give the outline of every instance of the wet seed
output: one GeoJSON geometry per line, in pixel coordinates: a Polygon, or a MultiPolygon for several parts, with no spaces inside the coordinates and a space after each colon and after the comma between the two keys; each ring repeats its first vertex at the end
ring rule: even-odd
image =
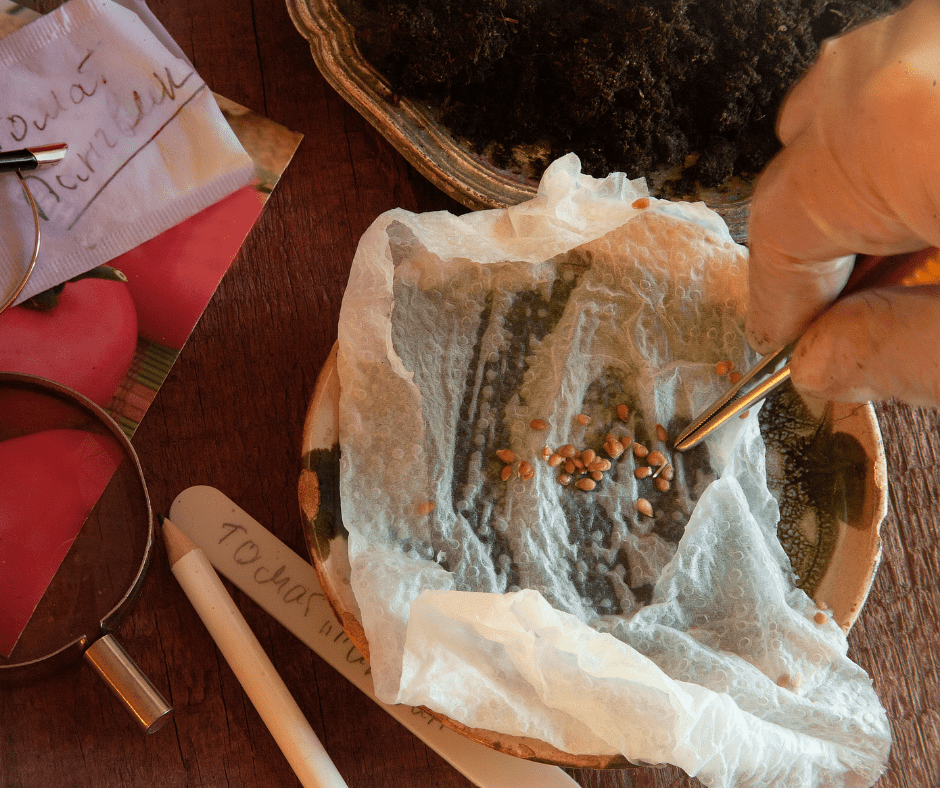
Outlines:
{"type": "Polygon", "coordinates": [[[564,473],[560,473],[557,478],[558,483],[564,486],[570,483],[571,479],[571,475],[564,473]]]}
{"type": "Polygon", "coordinates": [[[521,461],[519,467],[519,474],[522,479],[525,480],[531,479],[534,475],[534,470],[530,464],[526,461],[521,461]]]}
{"type": "Polygon", "coordinates": [[[669,481],[660,477],[660,478],[655,479],[655,484],[657,488],[661,492],[665,492],[669,490],[671,485],[669,481]]]}
{"type": "Polygon", "coordinates": [[[816,624],[821,626],[828,622],[828,617],[825,613],[820,610],[816,612],[813,619],[816,624]]]}
{"type": "Polygon", "coordinates": [[[533,419],[530,423],[530,428],[534,430],[543,430],[547,429],[549,425],[545,420],[539,419],[533,419]]]}
{"type": "Polygon", "coordinates": [[[624,404],[617,405],[617,413],[618,417],[623,421],[627,421],[629,415],[629,411],[628,407],[624,404]]]}
{"type": "Polygon", "coordinates": [[[721,361],[716,364],[715,370],[717,374],[722,376],[728,374],[730,368],[729,362],[725,361],[721,361]]]}
{"type": "Polygon", "coordinates": [[[503,462],[507,464],[514,462],[516,456],[511,450],[507,449],[501,449],[496,452],[496,456],[503,462]]]}
{"type": "Polygon", "coordinates": [[[581,458],[585,465],[589,466],[596,456],[596,452],[591,449],[587,449],[582,452],[581,458]]]}
{"type": "Polygon", "coordinates": [[[564,458],[560,454],[555,453],[550,455],[547,461],[550,467],[556,467],[564,462],[564,458]]]}
{"type": "Polygon", "coordinates": [[[660,442],[665,442],[668,438],[668,433],[664,426],[660,424],[657,424],[655,429],[657,438],[660,442]]]}
{"type": "Polygon", "coordinates": [[[667,460],[664,454],[661,451],[655,450],[650,452],[647,458],[648,463],[652,466],[658,467],[666,464],[667,460]]]}
{"type": "Polygon", "coordinates": [[[660,476],[667,481],[673,480],[674,476],[674,469],[672,465],[667,465],[663,470],[660,476]]]}
{"type": "Polygon", "coordinates": [[[639,479],[643,479],[649,476],[652,472],[650,467],[646,466],[642,466],[635,469],[635,476],[639,479]]]}
{"type": "Polygon", "coordinates": [[[590,417],[582,413],[577,416],[577,421],[582,425],[587,425],[591,423],[590,417]]]}
{"type": "Polygon", "coordinates": [[[606,453],[611,457],[615,459],[620,457],[625,450],[624,444],[617,440],[608,440],[604,446],[606,453]]]}
{"type": "Polygon", "coordinates": [[[595,481],[589,478],[580,478],[575,482],[575,486],[582,490],[586,491],[590,491],[595,489],[596,485],[595,481]]]}
{"type": "Polygon", "coordinates": [[[635,456],[640,458],[644,458],[648,456],[649,451],[644,445],[639,443],[635,443],[633,447],[633,451],[635,456]]]}
{"type": "Polygon", "coordinates": [[[417,513],[422,516],[429,514],[435,508],[436,504],[430,501],[422,503],[417,506],[417,513]]]}
{"type": "Polygon", "coordinates": [[[577,469],[576,465],[573,459],[569,459],[565,461],[565,471],[570,474],[574,474],[577,469]]]}
{"type": "Polygon", "coordinates": [[[728,377],[730,383],[737,384],[742,379],[742,375],[737,372],[731,372],[728,377]]]}
{"type": "Polygon", "coordinates": [[[575,457],[576,451],[575,447],[571,444],[565,444],[557,450],[557,454],[565,458],[570,458],[575,457]]]}
{"type": "Polygon", "coordinates": [[[507,482],[512,475],[513,469],[511,465],[505,465],[501,472],[501,479],[507,482]]]}
{"type": "Polygon", "coordinates": [[[648,500],[643,498],[639,498],[637,502],[637,508],[638,512],[652,518],[653,512],[652,506],[648,500]]]}

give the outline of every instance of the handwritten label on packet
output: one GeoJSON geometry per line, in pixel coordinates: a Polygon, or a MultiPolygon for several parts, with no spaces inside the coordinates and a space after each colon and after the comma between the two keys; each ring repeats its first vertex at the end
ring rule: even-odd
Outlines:
{"type": "Polygon", "coordinates": [[[328,663],[468,778],[482,788],[518,788],[522,785],[537,785],[541,788],[577,788],[577,784],[559,768],[516,758],[487,748],[454,732],[420,708],[387,705],[375,698],[369,666],[346,635],[324,595],[313,567],[218,490],[207,485],[188,488],[176,498],[170,509],[169,518],[202,549],[214,567],[328,663]]]}
{"type": "MultiPolygon", "coordinates": [[[[167,50],[136,13],[109,0],[73,0],[0,40],[0,150],[13,150],[60,142],[68,143],[67,157],[56,166],[23,174],[40,210],[44,249],[34,278],[23,297],[105,262],[151,238],[239,188],[250,180],[251,162],[225,122],[205,83],[188,62],[167,50]]],[[[0,181],[0,212],[11,211],[18,226],[32,228],[31,215],[16,178],[0,181]]],[[[23,240],[0,239],[0,286],[21,268],[23,240]]]]}
{"type": "Polygon", "coordinates": [[[24,176],[28,181],[40,185],[33,192],[43,218],[71,230],[120,171],[155,138],[157,132],[174,118],[206,86],[191,68],[180,62],[158,66],[145,78],[139,75],[132,82],[122,78],[119,63],[113,62],[110,43],[101,41],[79,58],[77,52],[71,52],[70,61],[62,64],[63,74],[50,78],[48,87],[19,104],[5,99],[3,148],[30,147],[41,136],[69,140],[70,154],[59,166],[24,176]],[[75,124],[84,125],[84,134],[76,135],[72,129],[75,124]]]}

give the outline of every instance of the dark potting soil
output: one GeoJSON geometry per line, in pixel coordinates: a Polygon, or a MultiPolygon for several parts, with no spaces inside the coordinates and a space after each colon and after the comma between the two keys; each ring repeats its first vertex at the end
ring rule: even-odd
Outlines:
{"type": "Polygon", "coordinates": [[[441,123],[500,167],[513,167],[524,149],[534,177],[552,160],[572,150],[580,157],[584,171],[599,177],[618,170],[634,178],[684,164],[682,180],[713,188],[734,175],[758,172],[779,147],[774,131],[775,116],[786,92],[812,62],[822,40],[901,5],[898,0],[411,0],[340,0],[340,6],[356,27],[358,45],[365,56],[399,94],[439,107],[441,123]]]}

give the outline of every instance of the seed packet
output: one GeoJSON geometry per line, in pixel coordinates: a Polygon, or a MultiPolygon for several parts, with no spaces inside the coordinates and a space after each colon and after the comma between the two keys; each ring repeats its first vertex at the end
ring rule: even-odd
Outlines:
{"type": "MultiPolygon", "coordinates": [[[[40,259],[18,302],[104,263],[150,239],[249,183],[254,165],[226,123],[208,87],[188,61],[168,50],[136,12],[108,0],[72,0],[0,40],[0,150],[6,151],[64,142],[70,147],[64,160],[50,168],[24,173],[26,184],[37,203],[41,235],[40,259]]],[[[9,174],[0,181],[0,290],[10,290],[20,279],[34,244],[34,219],[18,179],[9,174]]]]}

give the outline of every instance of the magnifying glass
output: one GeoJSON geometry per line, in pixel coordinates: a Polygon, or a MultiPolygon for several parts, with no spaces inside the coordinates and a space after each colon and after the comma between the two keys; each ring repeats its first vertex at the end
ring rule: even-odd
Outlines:
{"type": "Polygon", "coordinates": [[[155,732],[169,720],[172,710],[115,639],[113,632],[139,596],[154,547],[153,515],[142,469],[129,439],[103,409],[65,386],[31,375],[0,372],[0,642],[0,682],[28,682],[83,659],[100,675],[145,732],[155,732]]]}

